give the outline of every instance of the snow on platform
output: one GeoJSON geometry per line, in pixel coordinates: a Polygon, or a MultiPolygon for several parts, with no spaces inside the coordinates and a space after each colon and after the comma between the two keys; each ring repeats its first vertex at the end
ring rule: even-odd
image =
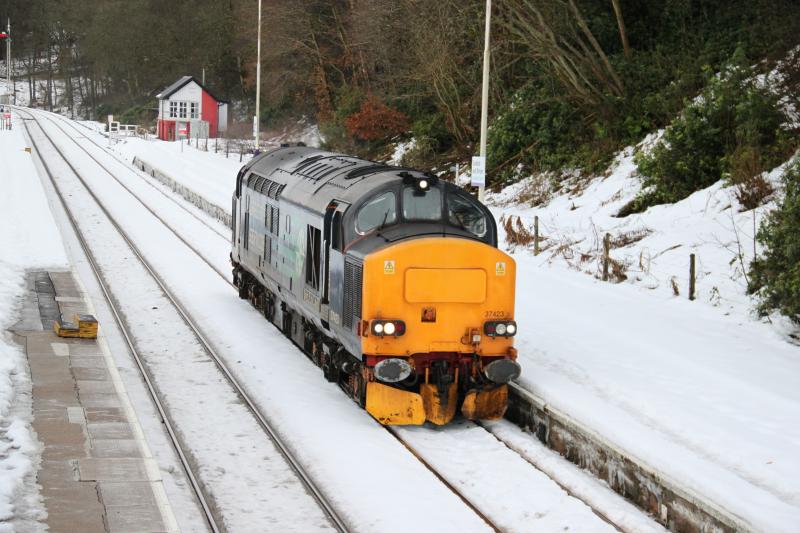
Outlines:
{"type": "Polygon", "coordinates": [[[0,304],[0,473],[0,532],[7,526],[14,528],[36,528],[35,522],[44,517],[44,507],[36,483],[35,475],[41,452],[40,444],[31,430],[30,380],[24,353],[8,332],[19,315],[26,290],[25,273],[28,269],[64,268],[68,265],[61,238],[50,211],[30,154],[25,151],[26,145],[21,130],[21,123],[15,115],[12,131],[0,130],[0,182],[4,191],[0,195],[0,304]]]}

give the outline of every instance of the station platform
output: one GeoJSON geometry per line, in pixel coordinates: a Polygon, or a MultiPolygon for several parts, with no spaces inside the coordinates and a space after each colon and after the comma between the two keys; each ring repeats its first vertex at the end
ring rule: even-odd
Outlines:
{"type": "Polygon", "coordinates": [[[71,271],[37,271],[28,273],[26,296],[20,320],[13,329],[17,339],[21,341],[29,363],[32,386],[33,427],[42,445],[41,462],[37,477],[47,514],[45,522],[51,532],[111,532],[115,533],[172,532],[178,528],[165,494],[158,466],[150,453],[119,375],[103,338],[94,339],[62,338],[54,333],[52,322],[92,312],[86,297],[71,271]]]}

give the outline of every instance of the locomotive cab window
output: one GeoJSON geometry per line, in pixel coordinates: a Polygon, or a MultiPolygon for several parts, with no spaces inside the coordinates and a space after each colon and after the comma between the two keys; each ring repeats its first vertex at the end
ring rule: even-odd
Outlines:
{"type": "Polygon", "coordinates": [[[421,192],[412,186],[405,186],[403,190],[403,216],[406,220],[425,221],[436,221],[441,220],[442,214],[442,208],[441,189],[434,187],[425,192],[421,192]]]}
{"type": "Polygon", "coordinates": [[[396,204],[395,193],[388,191],[378,195],[367,202],[362,206],[358,213],[356,221],[356,231],[362,235],[373,229],[394,223],[396,220],[396,204]]]}
{"type": "Polygon", "coordinates": [[[487,229],[487,223],[485,214],[478,204],[470,197],[452,191],[448,193],[447,204],[448,219],[450,224],[467,231],[478,237],[482,237],[486,235],[487,229]]]}

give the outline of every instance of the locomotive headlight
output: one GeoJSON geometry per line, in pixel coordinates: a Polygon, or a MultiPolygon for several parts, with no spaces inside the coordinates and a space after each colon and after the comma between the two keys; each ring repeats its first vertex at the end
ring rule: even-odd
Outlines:
{"type": "Polygon", "coordinates": [[[376,320],[371,322],[371,330],[374,335],[382,337],[386,336],[399,337],[404,335],[406,331],[405,323],[401,320],[376,320]]]}
{"type": "Polygon", "coordinates": [[[423,179],[418,182],[419,187],[421,190],[425,190],[427,189],[429,185],[427,180],[423,179]]]}
{"type": "Polygon", "coordinates": [[[502,323],[498,323],[496,326],[496,334],[502,336],[506,334],[507,328],[506,324],[502,323]]]}
{"type": "Polygon", "coordinates": [[[516,332],[516,325],[513,323],[509,323],[506,327],[506,333],[509,335],[514,335],[516,332]]]}

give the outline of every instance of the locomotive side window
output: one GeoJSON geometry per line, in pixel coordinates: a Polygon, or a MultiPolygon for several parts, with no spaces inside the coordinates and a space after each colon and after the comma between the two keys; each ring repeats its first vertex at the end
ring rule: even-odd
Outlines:
{"type": "Polygon", "coordinates": [[[406,220],[436,221],[441,219],[442,213],[442,206],[441,191],[437,188],[432,188],[425,193],[421,193],[411,186],[406,186],[403,190],[403,215],[406,220]]]}
{"type": "Polygon", "coordinates": [[[396,204],[395,193],[388,191],[378,195],[363,205],[358,213],[356,221],[356,229],[358,233],[363,234],[375,228],[394,223],[396,219],[396,204]]]}
{"type": "Polygon", "coordinates": [[[306,244],[306,284],[314,290],[319,290],[320,282],[319,277],[321,258],[321,230],[310,225],[307,225],[306,244]]]}
{"type": "Polygon", "coordinates": [[[477,204],[471,198],[461,194],[449,192],[447,199],[447,207],[449,223],[457,227],[464,229],[478,237],[482,237],[486,234],[487,228],[486,216],[477,204]]]}

